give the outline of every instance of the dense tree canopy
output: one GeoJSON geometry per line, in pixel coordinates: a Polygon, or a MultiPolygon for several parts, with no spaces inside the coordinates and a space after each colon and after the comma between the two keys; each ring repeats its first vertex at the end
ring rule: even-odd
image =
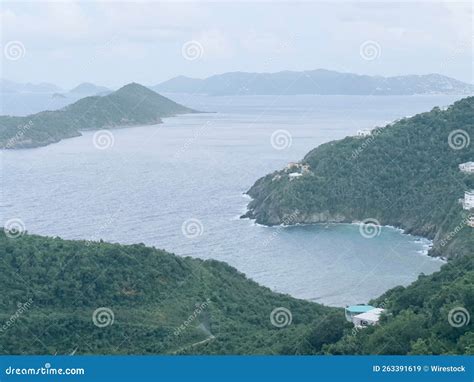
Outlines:
{"type": "Polygon", "coordinates": [[[0,354],[66,354],[70,353],[121,354],[174,353],[251,354],[296,353],[305,334],[326,320],[327,315],[336,311],[342,317],[342,309],[331,308],[274,293],[250,280],[230,266],[217,261],[183,258],[143,245],[123,245],[98,242],[73,241],[29,235],[9,239],[1,230],[0,240],[0,354]],[[291,311],[291,324],[280,328],[271,324],[271,312],[282,307],[291,311]],[[114,314],[114,323],[101,328],[93,323],[93,314],[99,308],[109,308],[114,314]]]}

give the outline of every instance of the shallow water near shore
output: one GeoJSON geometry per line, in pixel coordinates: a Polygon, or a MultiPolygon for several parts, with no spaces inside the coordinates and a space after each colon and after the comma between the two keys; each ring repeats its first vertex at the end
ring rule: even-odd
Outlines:
{"type": "Polygon", "coordinates": [[[145,243],[180,255],[225,261],[259,283],[279,292],[329,305],[339,306],[366,302],[394,286],[410,284],[421,273],[429,274],[439,269],[443,261],[425,256],[430,241],[408,235],[389,227],[380,227],[380,233],[372,238],[362,237],[356,224],[330,224],[266,227],[257,225],[254,221],[237,218],[243,213],[249,200],[242,194],[261,176],[281,168],[290,161],[300,160],[309,150],[327,141],[355,134],[358,129],[370,128],[402,117],[449,104],[459,97],[449,96],[379,97],[308,96],[270,97],[216,97],[172,95],[176,101],[197,109],[217,113],[193,114],[164,119],[164,124],[113,130],[114,145],[106,150],[98,150],[93,143],[94,132],[85,132],[82,137],[65,140],[57,144],[35,149],[2,152],[0,215],[2,222],[12,218],[20,218],[29,232],[72,239],[102,240],[124,243],[145,243]],[[291,146],[277,151],[270,143],[271,134],[280,128],[291,133],[291,146]]]}

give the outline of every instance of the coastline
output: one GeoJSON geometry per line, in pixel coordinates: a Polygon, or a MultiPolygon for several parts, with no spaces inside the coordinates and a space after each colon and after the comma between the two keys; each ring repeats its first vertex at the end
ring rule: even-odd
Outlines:
{"type": "MultiPolygon", "coordinates": [[[[434,246],[434,240],[420,235],[415,235],[408,232],[403,228],[391,225],[374,225],[375,227],[391,229],[412,238],[414,242],[419,241],[424,245],[424,249],[416,252],[420,254],[420,255],[429,257],[429,258],[445,264],[450,260],[442,256],[437,256],[429,255],[434,246]]],[[[299,222],[288,224],[283,223],[271,225],[256,222],[257,218],[249,216],[248,203],[244,212],[240,217],[241,220],[249,220],[253,226],[268,227],[282,227],[280,228],[303,226],[312,226],[335,225],[350,225],[361,226],[363,222],[355,220],[351,222],[315,222],[311,223],[299,222]]],[[[246,192],[241,195],[250,202],[255,200],[246,192]]]]}

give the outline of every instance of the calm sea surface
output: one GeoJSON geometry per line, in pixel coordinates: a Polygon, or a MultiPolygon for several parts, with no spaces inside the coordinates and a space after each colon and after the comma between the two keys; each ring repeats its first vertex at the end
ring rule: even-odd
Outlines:
{"type": "Polygon", "coordinates": [[[218,97],[172,95],[175,100],[196,109],[216,112],[168,118],[160,125],[113,130],[113,146],[100,151],[93,143],[94,131],[44,148],[1,152],[1,182],[0,216],[2,223],[12,218],[21,218],[29,232],[72,239],[88,239],[127,243],[141,242],[185,256],[217,259],[227,262],[261,284],[296,297],[338,306],[365,302],[394,286],[408,284],[422,272],[428,274],[438,270],[442,263],[423,255],[429,242],[385,227],[378,236],[369,240],[361,236],[357,225],[323,225],[270,228],[256,225],[253,221],[239,219],[249,201],[242,194],[260,177],[304,156],[308,151],[324,142],[355,134],[358,129],[369,128],[409,115],[452,103],[458,96],[377,97],[339,96],[272,96],[218,97]],[[291,146],[282,150],[273,149],[270,140],[272,133],[280,128],[291,133],[291,146]]]}

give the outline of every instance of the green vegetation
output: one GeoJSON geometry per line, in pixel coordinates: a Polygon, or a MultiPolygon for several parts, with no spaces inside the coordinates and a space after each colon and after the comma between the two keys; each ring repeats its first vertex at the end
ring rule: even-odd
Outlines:
{"type": "Polygon", "coordinates": [[[329,354],[474,354],[474,335],[472,319],[472,308],[474,304],[474,257],[470,255],[452,260],[438,272],[428,276],[420,276],[418,280],[408,287],[399,287],[392,289],[376,300],[372,304],[384,307],[389,313],[381,318],[380,325],[359,330],[346,330],[345,337],[334,344],[324,346],[322,353],[329,354]]]}
{"type": "Polygon", "coordinates": [[[464,224],[469,213],[463,210],[459,200],[467,189],[474,188],[473,176],[459,172],[458,164],[474,159],[474,143],[466,144],[468,138],[474,139],[474,96],[459,101],[444,111],[436,108],[431,111],[408,118],[374,131],[371,137],[348,137],[342,140],[321,145],[307,154],[301,163],[310,166],[310,170],[297,179],[288,179],[288,169],[271,174],[257,181],[247,193],[254,199],[249,205],[248,216],[263,224],[331,222],[348,222],[375,219],[384,225],[392,225],[405,229],[407,233],[425,236],[434,240],[434,248],[431,254],[452,257],[470,254],[474,246],[474,229],[464,224]],[[453,149],[457,145],[464,148],[453,149]]]}
{"type": "MultiPolygon", "coordinates": [[[[179,257],[141,244],[127,246],[100,242],[73,241],[29,235],[10,239],[2,231],[0,235],[0,354],[81,354],[149,354],[153,353],[268,354],[297,354],[308,333],[334,315],[343,317],[342,309],[331,308],[274,293],[247,279],[233,268],[221,262],[179,257]],[[292,324],[279,329],[271,324],[270,314],[277,307],[285,307],[292,312],[292,324]],[[114,314],[114,324],[100,328],[92,323],[93,312],[100,307],[110,308],[114,314]],[[28,304],[23,310],[17,303],[28,304]],[[188,320],[196,312],[195,319],[188,320]]],[[[341,330],[335,333],[335,338],[341,338],[341,330]]]]}
{"type": "Polygon", "coordinates": [[[161,118],[186,113],[196,112],[174,102],[138,84],[133,83],[127,85],[116,91],[105,96],[93,96],[84,98],[57,111],[46,111],[24,117],[0,116],[0,147],[9,149],[35,147],[42,146],[57,142],[62,139],[79,136],[81,131],[139,125],[157,124],[162,122],[161,118]]]}
{"type": "MultiPolygon", "coordinates": [[[[437,109],[388,126],[363,139],[349,138],[323,145],[308,154],[300,167],[277,172],[259,180],[248,193],[254,197],[249,215],[266,224],[374,219],[404,228],[409,232],[434,238],[434,254],[450,257],[450,261],[438,272],[428,276],[422,275],[411,286],[394,288],[370,304],[387,309],[378,326],[356,330],[345,319],[342,309],[328,307],[275,293],[258,285],[231,267],[221,262],[179,257],[141,244],[126,245],[48,238],[26,234],[15,239],[0,231],[0,354],[368,354],[474,354],[474,334],[471,316],[474,303],[474,255],[473,228],[466,225],[466,215],[458,202],[465,189],[474,188],[473,177],[459,172],[458,164],[473,159],[473,145],[462,144],[463,148],[455,150],[448,143],[450,132],[462,129],[467,137],[473,136],[474,98],[467,98],[456,103],[445,112],[437,109]],[[283,307],[291,312],[292,324],[279,328],[272,324],[270,317],[274,309],[283,307]],[[290,180],[287,172],[304,172],[301,177],[290,180]]],[[[105,120],[96,112],[98,125],[105,120]]]]}
{"type": "Polygon", "coordinates": [[[470,212],[463,210],[458,200],[463,197],[465,190],[474,188],[474,176],[459,172],[458,164],[474,159],[474,145],[468,141],[474,136],[474,97],[458,101],[446,110],[434,109],[430,112],[417,115],[373,131],[372,136],[361,138],[351,137],[322,145],[308,153],[300,165],[271,174],[257,181],[248,193],[254,198],[246,215],[264,224],[361,221],[365,219],[376,219],[382,224],[393,225],[404,229],[409,233],[426,236],[434,240],[432,255],[446,256],[452,259],[437,272],[429,276],[422,275],[409,287],[396,287],[370,303],[387,309],[378,326],[361,329],[344,328],[339,324],[325,330],[330,339],[320,346],[321,333],[309,336],[306,343],[319,345],[305,349],[308,353],[331,354],[474,354],[474,335],[471,315],[474,304],[474,229],[466,224],[470,212]],[[292,172],[301,172],[302,176],[292,179],[287,176],[292,172]],[[340,330],[344,333],[342,339],[332,341],[331,334],[340,337],[340,330]]]}
{"type": "MultiPolygon", "coordinates": [[[[258,285],[225,263],[180,257],[141,244],[123,245],[100,242],[73,241],[29,235],[10,239],[1,231],[0,236],[0,285],[2,293],[0,300],[0,354],[164,354],[474,354],[472,322],[456,328],[449,324],[449,312],[458,307],[472,308],[474,301],[472,286],[474,282],[473,256],[457,258],[443,267],[441,271],[429,276],[422,276],[410,286],[393,288],[371,304],[385,307],[389,313],[378,326],[356,331],[345,319],[342,309],[328,307],[278,294],[258,285]],[[292,316],[292,324],[280,328],[273,326],[270,319],[271,312],[278,307],[288,308],[292,316]],[[114,316],[113,323],[101,328],[93,323],[94,311],[104,307],[110,309],[114,316]]],[[[111,316],[95,316],[98,324],[106,324],[111,316]]]]}

